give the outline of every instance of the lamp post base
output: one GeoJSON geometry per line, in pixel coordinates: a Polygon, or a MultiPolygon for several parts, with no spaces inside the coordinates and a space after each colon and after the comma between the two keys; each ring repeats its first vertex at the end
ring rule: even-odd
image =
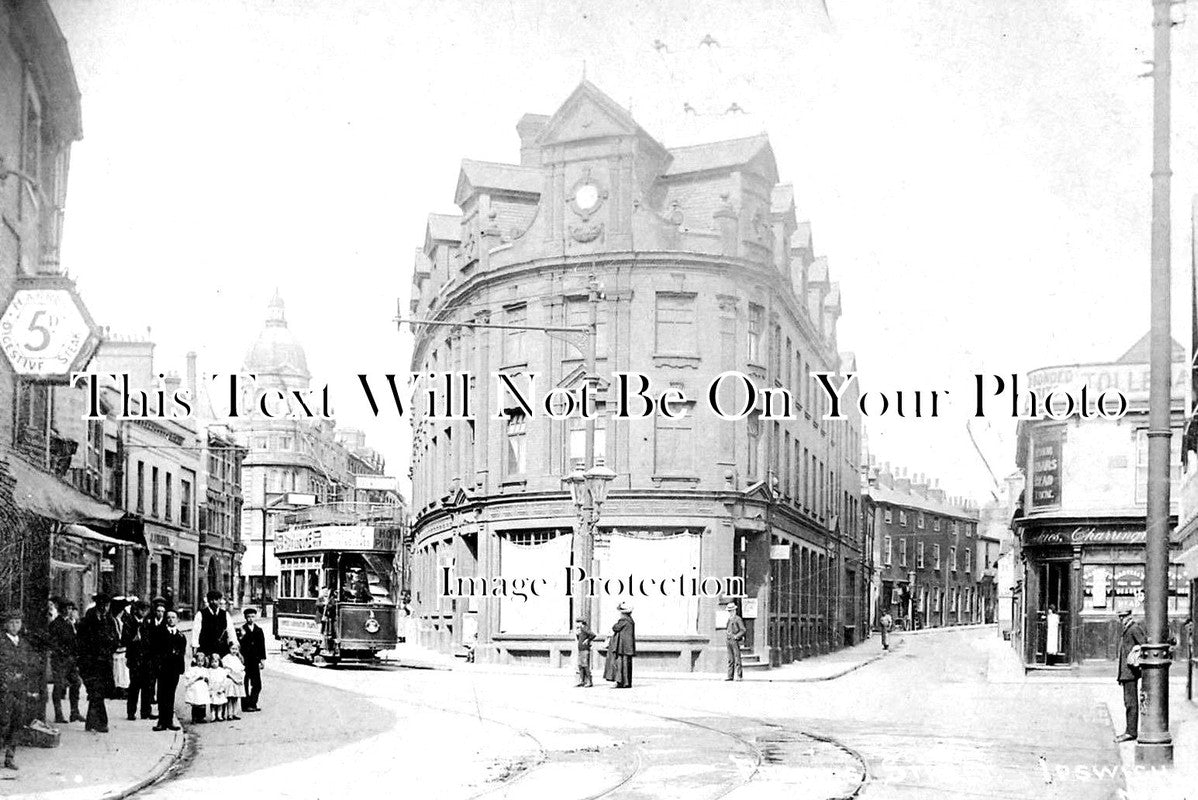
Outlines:
{"type": "Polygon", "coordinates": [[[1135,748],[1135,762],[1137,766],[1156,767],[1170,767],[1174,764],[1173,753],[1173,744],[1171,740],[1163,742],[1137,742],[1135,748]]]}

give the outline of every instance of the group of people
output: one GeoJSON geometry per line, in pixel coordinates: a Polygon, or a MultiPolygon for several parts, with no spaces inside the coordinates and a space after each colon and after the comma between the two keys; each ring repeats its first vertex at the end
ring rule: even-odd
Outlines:
{"type": "MultiPolygon", "coordinates": [[[[614,688],[630,688],[632,684],[633,660],[636,654],[635,622],[632,617],[632,606],[625,601],[616,606],[621,615],[614,624],[607,645],[607,651],[604,669],[604,679],[615,684],[614,688]]],[[[734,601],[726,604],[727,618],[725,633],[727,648],[727,681],[743,680],[743,668],[741,648],[747,629],[734,601]]],[[[575,621],[576,658],[578,681],[576,687],[592,687],[592,646],[597,637],[584,618],[580,617],[575,621]]]]}
{"type": "Polygon", "coordinates": [[[191,664],[184,674],[185,690],[184,700],[191,708],[192,723],[241,719],[236,713],[238,709],[248,713],[260,711],[258,703],[261,690],[261,671],[266,659],[264,632],[257,625],[257,611],[248,607],[243,613],[244,623],[239,630],[234,628],[231,616],[225,606],[220,591],[210,591],[193,627],[191,664]]]}
{"type": "Polygon", "coordinates": [[[174,714],[174,703],[180,680],[186,681],[185,701],[192,703],[197,665],[203,663],[204,715],[214,719],[237,718],[235,711],[257,712],[266,653],[264,632],[256,625],[257,610],[245,608],[242,628],[235,629],[221,593],[213,590],[193,625],[191,640],[179,629],[179,619],[168,598],[156,598],[150,603],[131,597],[113,597],[99,593],[81,618],[76,603],[52,597],[47,604],[47,624],[33,635],[26,634],[26,615],[15,610],[2,615],[4,632],[0,639],[0,745],[4,750],[4,768],[16,770],[15,751],[19,731],[34,720],[45,720],[47,700],[51,701],[56,725],[83,722],[85,730],[104,734],[110,730],[106,700],[124,697],[127,719],[155,720],[154,731],[179,730],[174,714]],[[81,688],[86,690],[87,714],[80,713],[81,688]],[[192,669],[187,669],[189,643],[192,650],[192,669]]]}

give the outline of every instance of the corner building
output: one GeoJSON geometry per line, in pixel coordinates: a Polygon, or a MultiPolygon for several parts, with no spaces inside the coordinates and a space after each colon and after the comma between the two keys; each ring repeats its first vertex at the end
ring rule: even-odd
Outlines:
{"type": "MultiPolygon", "coordinates": [[[[420,319],[530,326],[586,326],[590,276],[599,284],[597,363],[600,397],[594,457],[616,472],[597,526],[596,557],[603,578],[741,578],[748,665],[777,665],[840,647],[866,633],[868,579],[863,558],[859,476],[860,420],[824,421],[826,406],[809,372],[854,369],[850,356],[837,353],[836,326],[842,302],[825,260],[814,255],[810,225],[796,221],[792,187],[781,184],[766,135],[668,150],[596,87],[584,80],[553,116],[525,115],[519,122],[520,164],[463,161],[454,195],[461,215],[431,215],[415,260],[411,312],[420,319]],[[792,394],[792,420],[762,420],[759,409],[737,422],[717,419],[707,407],[708,384],[727,369],[743,372],[759,387],[787,388],[792,394]],[[613,371],[646,374],[655,393],[676,387],[690,400],[687,416],[611,419],[613,371]]],[[[585,461],[585,422],[524,413],[508,394],[497,396],[495,374],[537,373],[537,394],[585,382],[583,356],[560,335],[533,330],[416,325],[413,372],[464,371],[474,375],[474,419],[449,421],[414,408],[412,596],[421,643],[452,653],[471,643],[480,661],[568,664],[578,599],[564,595],[578,517],[561,478],[585,461]],[[443,596],[440,571],[449,567],[456,578],[543,577],[555,587],[541,597],[443,596]]],[[[621,598],[632,602],[638,627],[637,670],[708,671],[722,669],[725,659],[723,599],[671,591],[671,596],[602,596],[596,602],[595,630],[607,633],[621,598]]],[[[855,390],[845,396],[855,411],[855,390]]]]}

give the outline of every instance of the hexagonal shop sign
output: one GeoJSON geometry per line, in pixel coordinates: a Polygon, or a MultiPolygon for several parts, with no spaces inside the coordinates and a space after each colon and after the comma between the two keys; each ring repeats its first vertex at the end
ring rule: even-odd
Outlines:
{"type": "Polygon", "coordinates": [[[57,281],[32,288],[18,288],[0,319],[0,348],[17,374],[44,381],[67,381],[72,372],[83,370],[95,350],[99,338],[89,314],[70,283],[57,281]]]}

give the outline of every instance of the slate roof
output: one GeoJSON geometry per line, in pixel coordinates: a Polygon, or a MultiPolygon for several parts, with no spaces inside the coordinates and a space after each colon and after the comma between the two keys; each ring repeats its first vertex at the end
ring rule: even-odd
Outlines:
{"type": "Polygon", "coordinates": [[[669,176],[673,176],[716,169],[729,169],[747,164],[764,151],[769,151],[769,159],[776,180],[776,167],[773,163],[773,156],[767,135],[763,133],[750,137],[701,144],[669,149],[673,159],[665,174],[669,176]]]}
{"type": "Polygon", "coordinates": [[[427,230],[427,239],[437,241],[461,242],[461,216],[431,213],[428,215],[427,230]]]}
{"type": "Polygon", "coordinates": [[[543,185],[542,172],[540,167],[525,166],[463,159],[461,166],[461,173],[474,189],[504,190],[539,195],[543,185]]]}

